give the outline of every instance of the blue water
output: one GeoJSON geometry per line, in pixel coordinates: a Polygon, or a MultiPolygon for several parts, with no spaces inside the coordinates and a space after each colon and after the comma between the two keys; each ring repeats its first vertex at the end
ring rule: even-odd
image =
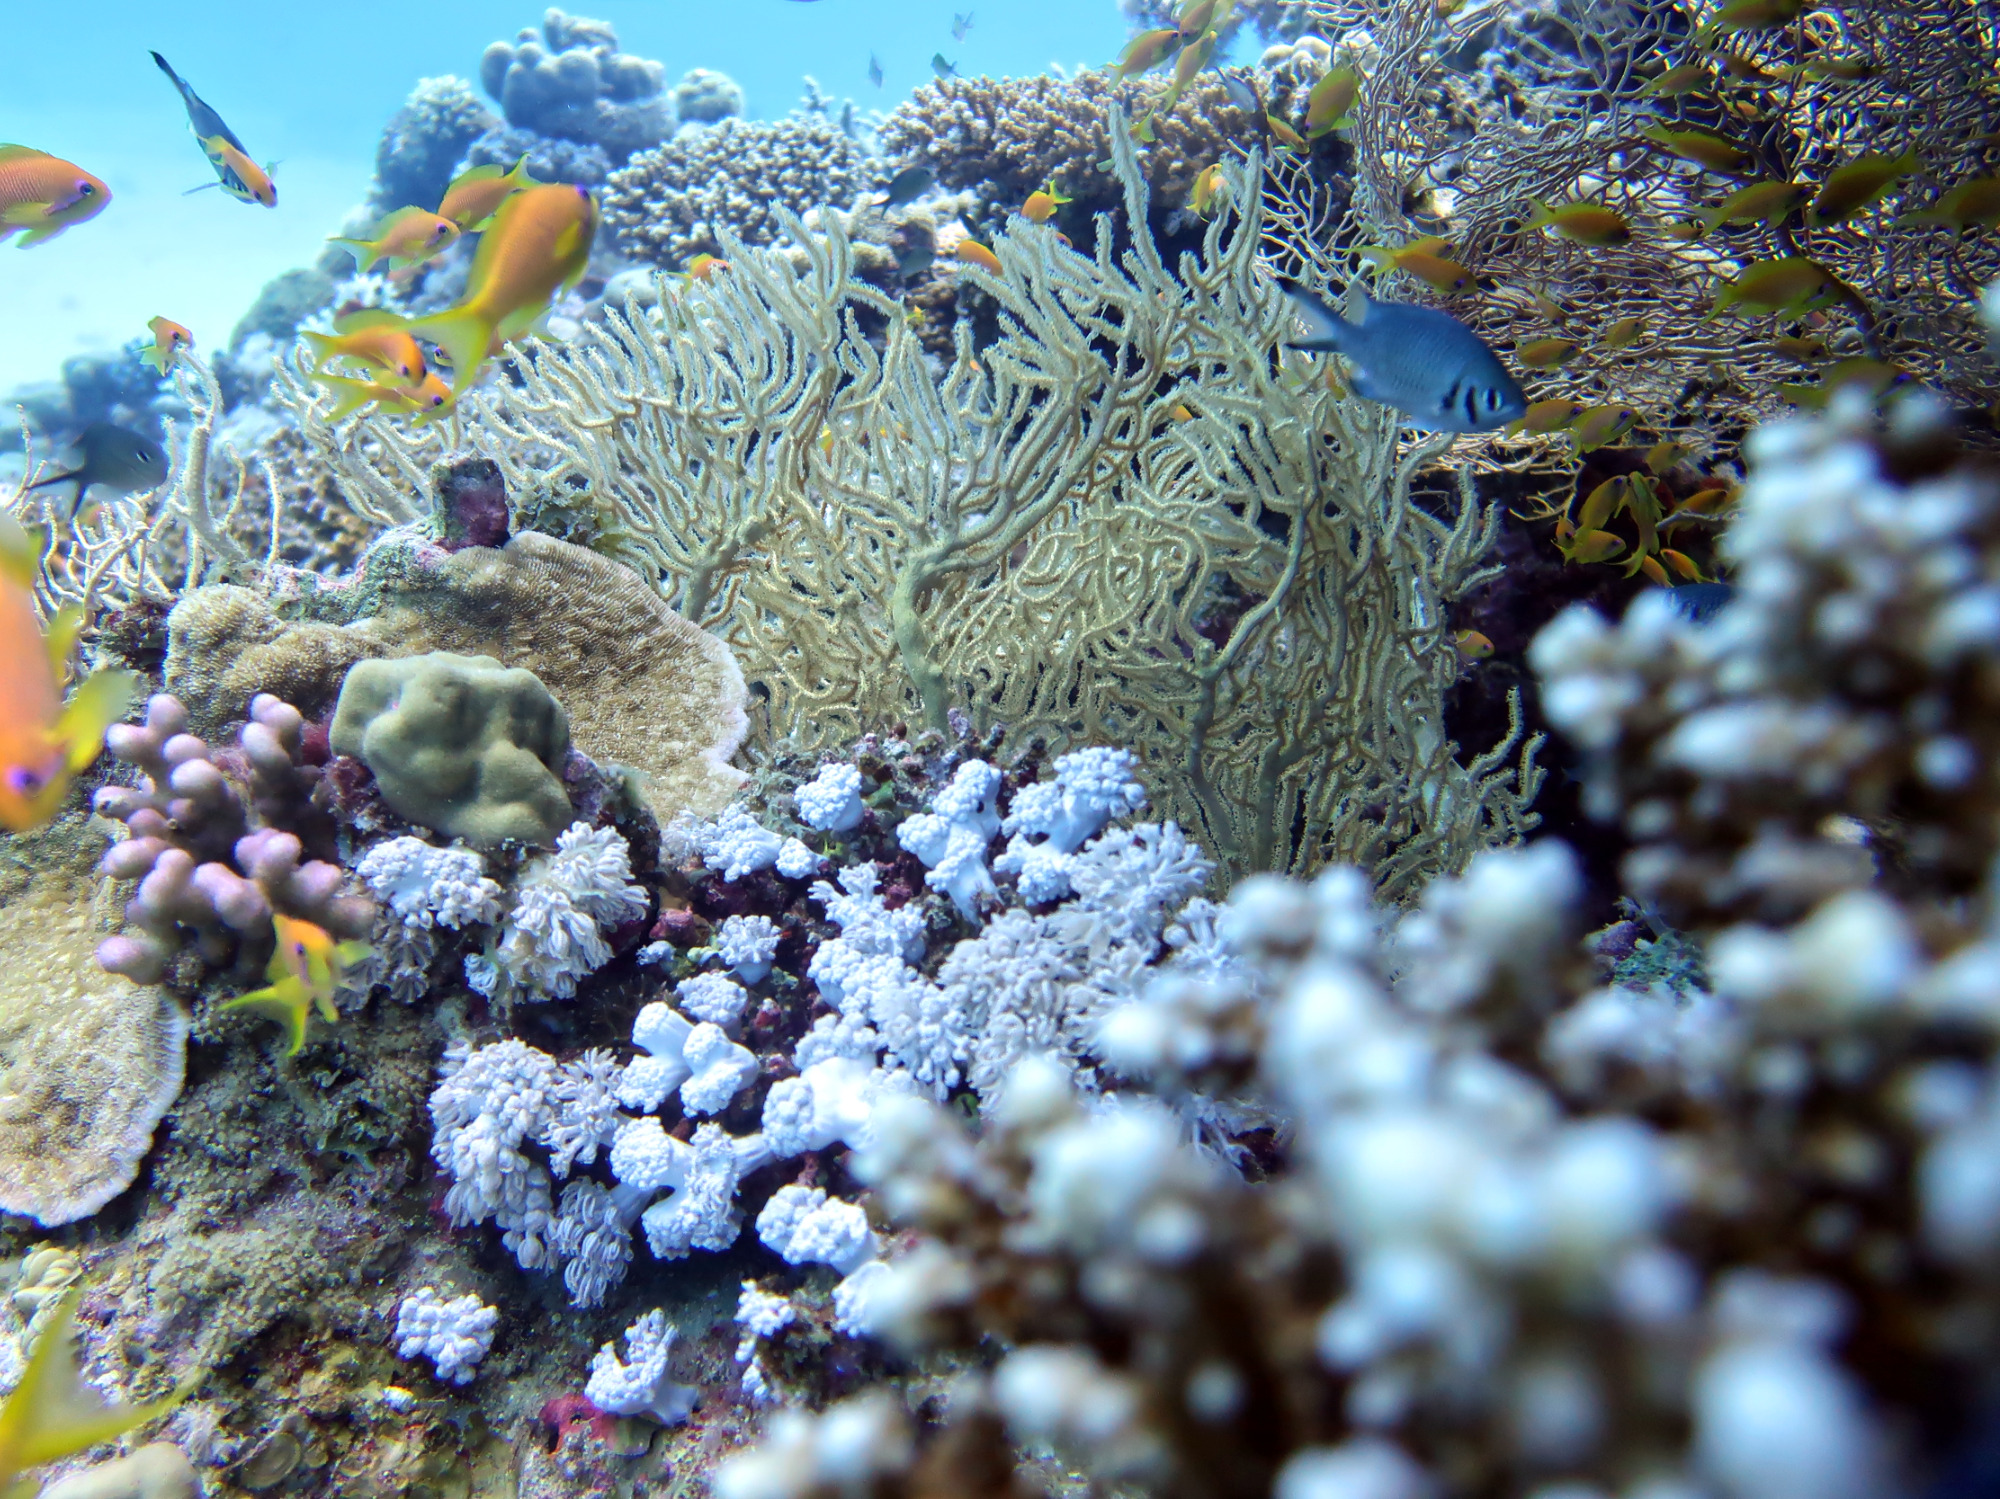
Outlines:
{"type": "MultiPolygon", "coordinates": [[[[219,346],[265,280],[313,260],[367,190],[378,133],[418,78],[452,73],[476,82],[484,47],[541,22],[543,4],[450,0],[305,5],[257,0],[73,0],[16,0],[5,7],[7,78],[0,90],[0,138],[68,158],[107,181],[114,200],[100,217],[28,252],[0,245],[0,389],[55,376],[64,356],[122,345],[160,313],[187,324],[206,348],[219,346]],[[159,49],[263,161],[277,160],[278,210],[236,203],[215,191],[181,195],[213,177],[186,127],[179,100],[146,54],[159,49]]],[[[743,86],[750,118],[780,117],[797,103],[807,73],[829,94],[886,111],[931,77],[930,58],[940,50],[966,74],[1019,75],[1110,60],[1127,34],[1115,0],[1015,0],[989,8],[973,0],[974,25],[962,44],[951,37],[952,17],[968,0],[716,0],[583,0],[567,10],[612,21],[625,50],[664,62],[670,82],[697,65],[727,72],[743,86]],[[866,78],[870,51],[880,58],[886,81],[879,91],[866,78]]]]}

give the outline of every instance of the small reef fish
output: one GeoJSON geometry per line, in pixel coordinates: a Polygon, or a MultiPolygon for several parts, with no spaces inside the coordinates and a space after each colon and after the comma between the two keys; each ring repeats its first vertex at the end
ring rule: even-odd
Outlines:
{"type": "Polygon", "coordinates": [[[439,413],[451,403],[455,394],[434,371],[428,373],[412,388],[389,383],[327,373],[315,372],[313,379],[335,394],[337,399],[325,418],[330,423],[337,423],[372,403],[387,412],[423,417],[439,413]]]}
{"type": "Polygon", "coordinates": [[[165,482],[168,470],[166,455],[160,443],[148,436],[100,421],[86,426],[73,445],[81,457],[76,467],[39,480],[28,486],[29,491],[64,483],[73,483],[75,487],[70,513],[74,514],[89,487],[100,484],[124,494],[153,489],[165,482]]]}
{"type": "Polygon", "coordinates": [[[969,11],[965,13],[955,13],[951,31],[955,41],[963,42],[974,23],[974,12],[969,11]]]}
{"type": "Polygon", "coordinates": [[[1940,225],[1962,230],[1976,225],[1990,228],[2000,224],[2000,177],[1982,177],[1961,183],[1944,193],[1931,208],[1898,216],[1898,225],[1940,225]]]}
{"type": "Polygon", "coordinates": [[[1289,124],[1274,114],[1265,113],[1265,125],[1268,133],[1280,146],[1295,150],[1305,150],[1308,146],[1307,140],[1289,124]]]}
{"type": "Polygon", "coordinates": [[[1637,318],[1628,317],[1618,321],[1606,329],[1599,342],[1601,347],[1608,350],[1621,350],[1637,342],[1645,331],[1643,322],[1637,318]]]}
{"type": "Polygon", "coordinates": [[[957,259],[995,275],[1001,274],[1003,268],[995,252],[985,245],[969,238],[959,242],[954,252],[957,259]]]}
{"type": "Polygon", "coordinates": [[[1519,345],[1514,351],[1515,358],[1524,366],[1537,370],[1559,367],[1569,362],[1579,351],[1579,346],[1575,341],[1561,338],[1546,338],[1519,345]]]}
{"type": "Polygon", "coordinates": [[[921,274],[934,263],[936,252],[934,241],[928,236],[907,239],[893,250],[896,268],[899,274],[906,277],[913,277],[921,274]]]}
{"type": "Polygon", "coordinates": [[[1210,214],[1225,186],[1219,163],[1212,163],[1199,171],[1190,188],[1189,207],[1197,214],[1205,217],[1210,214]]]}
{"type": "Polygon", "coordinates": [[[1644,459],[1647,470],[1656,476],[1663,477],[1680,465],[1689,455],[1691,450],[1687,445],[1669,440],[1662,440],[1649,449],[1644,459]]]}
{"type": "Polygon", "coordinates": [[[183,100],[193,134],[216,171],[220,185],[231,196],[268,207],[276,207],[276,190],[266,170],[256,165],[243,144],[212,107],[202,100],[157,51],[150,53],[158,67],[175,86],[183,100]]]}
{"type": "Polygon", "coordinates": [[[1577,415],[1572,431],[1578,454],[1585,454],[1616,442],[1631,431],[1637,420],[1637,413],[1632,408],[1613,403],[1588,407],[1577,415]]]}
{"type": "Polygon", "coordinates": [[[1460,432],[1488,432],[1522,416],[1528,408],[1523,392],[1492,350],[1460,321],[1438,310],[1409,304],[1378,302],[1361,292],[1361,318],[1354,322],[1296,283],[1279,280],[1294,315],[1308,327],[1308,337],[1290,342],[1292,348],[1341,353],[1353,365],[1351,384],[1358,395],[1398,409],[1418,429],[1460,432]]]}
{"type": "Polygon", "coordinates": [[[1802,71],[1806,76],[1822,82],[1857,82],[1872,77],[1876,71],[1874,66],[1868,59],[1846,56],[1819,56],[1803,64],[1802,71]]]}
{"type": "Polygon", "coordinates": [[[1481,632],[1471,629],[1462,629],[1453,633],[1451,638],[1454,650],[1464,660],[1468,662],[1489,659],[1494,653],[1495,648],[1491,639],[1481,632]]]}
{"type": "Polygon", "coordinates": [[[1732,194],[1720,204],[1697,215],[1706,232],[1712,232],[1724,225],[1735,224],[1775,225],[1788,217],[1815,192],[1813,185],[1776,181],[1752,183],[1732,194]]]}
{"type": "Polygon", "coordinates": [[[368,238],[332,236],[329,242],[347,247],[354,253],[357,271],[365,272],[385,260],[392,269],[405,269],[420,265],[449,248],[460,237],[460,227],[451,217],[408,206],[379,221],[368,238]]]}
{"type": "Polygon", "coordinates": [[[1830,350],[1823,340],[1808,336],[1780,336],[1772,340],[1770,346],[1773,352],[1796,363],[1809,364],[1822,362],[1830,356],[1830,350]]]}
{"type": "Polygon", "coordinates": [[[1020,212],[1034,223],[1045,223],[1054,215],[1059,207],[1072,201],[1072,197],[1062,194],[1052,181],[1043,189],[1029,195],[1020,212]]]}
{"type": "Polygon", "coordinates": [[[128,671],[99,671],[83,681],[64,703],[60,684],[83,621],[80,612],[70,607],[53,616],[45,631],[34,613],[32,589],[40,561],[35,539],[12,516],[0,512],[0,825],[18,834],[40,826],[55,815],[73,777],[91,765],[101,751],[106,729],[125,714],[138,680],[128,671]]]}
{"type": "Polygon", "coordinates": [[[47,242],[74,225],[96,216],[110,202],[110,190],[101,180],[72,163],[29,147],[13,144],[0,144],[0,243],[19,231],[26,231],[18,245],[23,249],[47,242]]]}
{"type": "Polygon", "coordinates": [[[338,941],[315,923],[274,913],[272,920],[278,943],[268,969],[271,985],[226,1001],[222,1009],[246,1009],[284,1025],[288,1035],[287,1056],[296,1055],[305,1042],[314,1008],[328,1024],[339,1020],[334,996],[347,972],[371,953],[366,942],[338,941]]]}
{"type": "Polygon", "coordinates": [[[872,85],[879,90],[883,87],[885,75],[878,58],[875,54],[871,53],[869,57],[869,61],[866,75],[872,85]]]}
{"type": "Polygon", "coordinates": [[[1161,100],[1155,112],[1171,111],[1183,92],[1211,62],[1219,40],[1214,32],[1208,30],[1184,46],[1175,62],[1173,80],[1168,92],[1161,100]]]}
{"type": "Polygon", "coordinates": [[[1565,543],[1558,543],[1559,549],[1567,561],[1586,564],[1607,561],[1626,549],[1624,540],[1613,533],[1600,530],[1579,530],[1565,543]]]}
{"type": "Polygon", "coordinates": [[[332,336],[306,330],[302,335],[315,354],[317,372],[335,373],[328,367],[337,362],[358,363],[392,377],[405,390],[422,384],[429,370],[420,345],[405,329],[401,317],[379,309],[365,309],[336,320],[332,336]]]}
{"type": "Polygon", "coordinates": [[[194,348],[194,337],[187,328],[161,315],[149,320],[148,327],[153,335],[153,346],[141,350],[140,358],[153,367],[160,376],[164,377],[174,368],[180,353],[194,348]]]}
{"type": "Polygon", "coordinates": [[[1734,281],[1724,283],[1707,318],[1712,318],[1732,308],[1751,315],[1794,310],[1807,310],[1841,300],[1847,289],[1827,268],[1804,256],[1788,256],[1751,265],[1734,281]]]}
{"type": "Polygon", "coordinates": [[[1514,432],[1536,435],[1546,435],[1568,428],[1585,409],[1579,402],[1565,398],[1554,398],[1534,403],[1526,407],[1511,427],[1514,432]]]}
{"type": "Polygon", "coordinates": [[[1842,222],[1880,200],[1905,176],[1919,167],[1920,160],[1915,150],[1893,157],[1877,153],[1868,153],[1836,169],[1828,175],[1807,211],[1809,224],[1820,226],[1842,222]]]}
{"type": "Polygon", "coordinates": [[[1231,104],[1237,108],[1254,115],[1264,113],[1263,101],[1257,89],[1241,74],[1232,70],[1221,70],[1218,75],[1222,86],[1231,104]]]}
{"type": "Polygon", "coordinates": [[[1160,64],[1180,46],[1183,37],[1177,28],[1169,27],[1144,31],[1130,41],[1111,68],[1113,87],[1134,76],[1149,71],[1160,64]]]}
{"type": "Polygon", "coordinates": [[[926,166],[912,166],[896,173],[886,185],[875,206],[891,208],[907,205],[928,191],[935,181],[935,173],[926,166]]]}
{"type": "Polygon", "coordinates": [[[454,223],[462,234],[478,232],[488,227],[500,204],[515,192],[541,185],[526,169],[527,158],[524,154],[510,171],[502,173],[497,164],[487,164],[470,168],[450,183],[438,207],[437,216],[454,223]]]}
{"type": "Polygon", "coordinates": [[[136,1427],[167,1414],[192,1391],[192,1381],[164,1398],[141,1405],[107,1404],[99,1391],[81,1377],[71,1327],[85,1288],[75,1285],[57,1301],[11,1394],[0,1408],[0,1494],[15,1496],[39,1491],[39,1484],[20,1478],[26,1471],[105,1443],[136,1427]]]}
{"type": "Polygon", "coordinates": [[[1601,247],[1625,244],[1631,239],[1631,227],[1619,213],[1600,204],[1589,202],[1574,202],[1558,205],[1550,205],[1531,199],[1535,212],[1523,227],[1528,230],[1543,229],[1578,243],[1601,247]]]}
{"type": "Polygon", "coordinates": [[[1677,131],[1653,124],[1641,133],[1674,154],[1708,170],[1727,175],[1738,174],[1753,161],[1750,153],[1729,140],[1699,130],[1677,131]]]}
{"type": "Polygon", "coordinates": [[[1738,31],[1767,30],[1790,24],[1805,10],[1807,0],[1732,0],[1713,15],[1697,35],[1698,41],[1718,31],[1738,31]]]}
{"type": "Polygon", "coordinates": [[[1350,66],[1341,66],[1329,70],[1314,86],[1308,96],[1304,132],[1308,139],[1315,139],[1351,123],[1351,113],[1358,99],[1360,80],[1358,72],[1350,66]]]}
{"type": "Polygon", "coordinates": [[[1697,63],[1688,63],[1673,67],[1648,82],[1642,91],[1660,97],[1679,97],[1712,86],[1714,82],[1713,76],[1705,66],[1697,63]]]}
{"type": "Polygon", "coordinates": [[[684,275],[688,281],[708,281],[717,271],[728,269],[729,261],[709,253],[703,252],[692,257],[685,270],[684,275]]]}
{"type": "Polygon", "coordinates": [[[468,276],[466,298],[456,306],[406,324],[407,330],[441,346],[453,365],[453,395],[467,391],[495,346],[528,333],[547,314],[554,297],[582,280],[599,220],[596,201],[585,187],[551,183],[515,193],[500,206],[492,225],[481,238],[468,276]]]}
{"type": "Polygon", "coordinates": [[[1437,253],[1448,242],[1439,238],[1426,236],[1395,249],[1379,246],[1365,246],[1356,252],[1380,276],[1394,270],[1414,275],[1442,294],[1470,291],[1475,285],[1473,274],[1467,267],[1437,253]]]}
{"type": "Polygon", "coordinates": [[[1229,12],[1233,7],[1233,0],[1226,4],[1221,0],[1187,0],[1176,18],[1178,32],[1184,37],[1193,38],[1225,23],[1229,12]]]}
{"type": "Polygon", "coordinates": [[[931,61],[931,66],[934,73],[939,79],[955,79],[960,77],[955,64],[946,60],[941,52],[935,52],[931,61]]]}

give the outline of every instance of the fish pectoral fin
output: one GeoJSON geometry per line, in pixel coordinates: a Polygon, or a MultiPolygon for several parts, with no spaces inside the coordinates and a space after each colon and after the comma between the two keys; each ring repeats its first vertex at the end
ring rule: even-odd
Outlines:
{"type": "Polygon", "coordinates": [[[289,975],[273,985],[226,1000],[219,1008],[226,1010],[242,1009],[260,1017],[275,1021],[285,1028],[287,1035],[286,1056],[296,1055],[306,1040],[313,998],[302,983],[289,975]]]}
{"type": "Polygon", "coordinates": [[[62,746],[67,768],[73,775],[88,767],[102,750],[106,729],[123,717],[137,693],[139,678],[128,670],[116,669],[96,672],[81,683],[65,705],[54,727],[54,736],[62,746]]]}

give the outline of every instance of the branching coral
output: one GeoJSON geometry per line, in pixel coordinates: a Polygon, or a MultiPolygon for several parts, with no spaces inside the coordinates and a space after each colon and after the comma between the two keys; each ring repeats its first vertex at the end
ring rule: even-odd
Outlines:
{"type": "MultiPolygon", "coordinates": [[[[1508,764],[1519,736],[1462,766],[1442,730],[1442,692],[1457,668],[1441,634],[1447,602],[1478,580],[1491,525],[1464,489],[1442,516],[1411,501],[1411,482],[1440,444],[1399,447],[1392,418],[1360,401],[1337,398],[1279,346],[1287,331],[1278,298],[1256,271],[1261,209],[1245,187],[1245,220],[1214,224],[1201,254],[1171,273],[1145,239],[1118,257],[1107,227],[1094,260],[1065,249],[1047,228],[1023,223],[997,240],[1001,274],[964,270],[998,303],[1002,337],[977,356],[966,338],[940,380],[893,304],[855,281],[839,226],[804,242],[806,269],[737,246],[729,269],[662,301],[656,320],[613,314],[574,348],[528,355],[520,388],[467,404],[466,441],[498,464],[513,490],[544,480],[586,488],[619,522],[618,552],[670,593],[685,616],[721,631],[768,697],[769,720],[822,745],[909,717],[942,729],[952,707],[1059,743],[1121,742],[1139,751],[1158,802],[1233,869],[1311,867],[1330,857],[1367,860],[1393,889],[1522,830],[1537,774],[1508,764]],[[888,320],[881,349],[861,336],[860,313],[888,320]]],[[[1113,134],[1128,222],[1143,221],[1147,203],[1127,141],[1113,134]]],[[[361,430],[387,451],[407,441],[371,420],[361,430]]]]}

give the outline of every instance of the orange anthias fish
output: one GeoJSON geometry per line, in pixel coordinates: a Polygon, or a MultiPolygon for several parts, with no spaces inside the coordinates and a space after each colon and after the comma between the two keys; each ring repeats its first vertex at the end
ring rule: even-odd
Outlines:
{"type": "Polygon", "coordinates": [[[358,363],[392,378],[389,383],[408,389],[422,385],[429,370],[421,348],[404,327],[401,317],[380,309],[364,309],[336,320],[333,335],[307,331],[302,334],[316,356],[317,368],[333,375],[335,362],[358,363]]]}
{"type": "Polygon", "coordinates": [[[287,1055],[296,1055],[306,1040],[312,1011],[316,1007],[322,1019],[331,1024],[340,1018],[334,996],[349,970],[371,953],[368,944],[357,941],[340,941],[312,922],[275,913],[272,918],[278,944],[267,971],[273,984],[224,1002],[223,1009],[245,1008],[285,1025],[288,1036],[287,1055]]]}
{"type": "Polygon", "coordinates": [[[149,321],[148,328],[154,336],[153,346],[141,350],[140,357],[163,377],[173,369],[181,352],[194,349],[194,337],[189,329],[163,316],[157,316],[149,321]]]}
{"type": "Polygon", "coordinates": [[[40,1491],[39,1483],[20,1479],[24,1472],[108,1441],[175,1408],[192,1388],[192,1382],[162,1399],[142,1405],[106,1404],[101,1394],[81,1377],[71,1327],[84,1288],[72,1287],[55,1306],[14,1389],[0,1409],[0,1495],[10,1499],[40,1491]]]}
{"type": "Polygon", "coordinates": [[[449,248],[460,236],[460,227],[450,217],[407,206],[380,221],[371,231],[372,238],[337,236],[330,239],[331,243],[348,247],[355,255],[357,271],[366,271],[385,260],[394,269],[405,269],[421,265],[449,248]]]}
{"type": "Polygon", "coordinates": [[[542,185],[527,172],[525,155],[504,175],[497,165],[489,164],[469,168],[449,185],[437,210],[438,217],[453,221],[463,233],[477,232],[487,228],[499,206],[516,192],[542,185]]]}
{"type": "Polygon", "coordinates": [[[979,268],[995,275],[1002,274],[1002,264],[993,250],[977,241],[966,239],[959,243],[954,252],[956,258],[962,262],[979,268]]]}
{"type": "Polygon", "coordinates": [[[0,242],[25,229],[20,248],[27,248],[51,240],[71,226],[96,216],[110,201],[110,192],[101,180],[69,162],[25,146],[0,143],[0,242]]]}
{"type": "Polygon", "coordinates": [[[0,513],[0,825],[16,833],[31,830],[53,817],[73,777],[92,763],[102,749],[105,730],[123,715],[134,693],[137,679],[128,671],[101,671],[86,679],[64,704],[59,683],[83,620],[73,608],[58,613],[44,632],[32,608],[32,587],[39,560],[33,538],[12,516],[0,513]]]}
{"type": "Polygon", "coordinates": [[[241,201],[276,207],[277,194],[267,171],[252,160],[247,149],[214,109],[201,99],[157,51],[151,53],[156,65],[180,93],[189,121],[189,126],[214,170],[224,191],[241,201]]]}
{"type": "Polygon", "coordinates": [[[375,404],[385,411],[422,417],[441,413],[450,406],[454,394],[433,371],[425,374],[412,389],[388,383],[316,372],[312,378],[332,391],[338,397],[325,418],[330,423],[337,423],[366,405],[375,404]]]}
{"type": "Polygon", "coordinates": [[[406,328],[443,348],[454,370],[453,396],[469,389],[494,346],[527,334],[548,312],[554,296],[576,284],[585,273],[598,221],[597,203],[586,188],[564,183],[527,188],[505,199],[479,243],[469,275],[465,300],[453,307],[406,324],[406,328]]]}

